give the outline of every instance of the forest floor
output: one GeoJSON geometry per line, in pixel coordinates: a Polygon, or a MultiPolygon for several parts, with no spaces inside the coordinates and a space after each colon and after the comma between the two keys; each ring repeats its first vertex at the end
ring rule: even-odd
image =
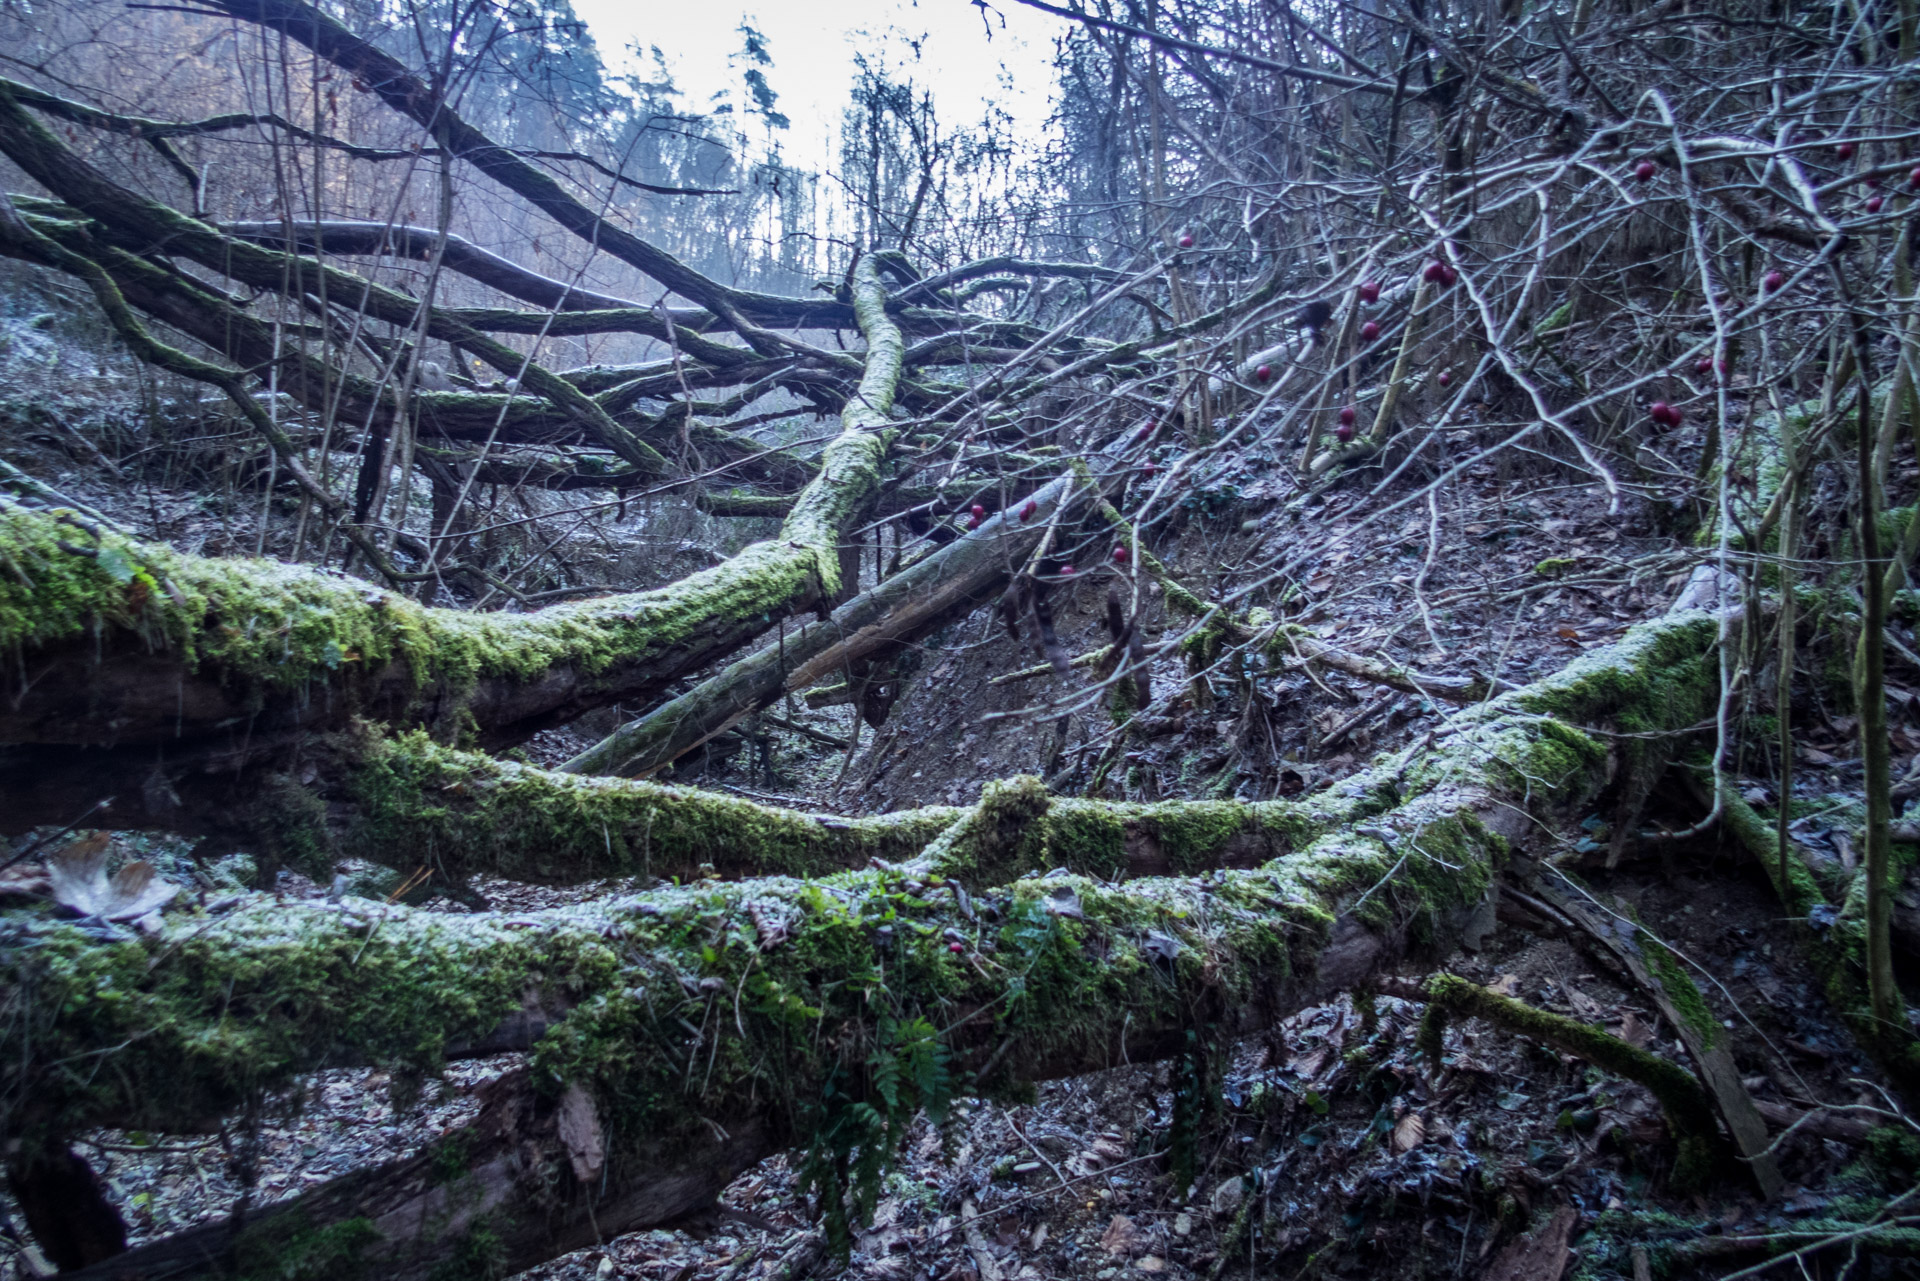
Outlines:
{"type": "MultiPolygon", "coordinates": [[[[958,1281],[1048,1277],[1370,1276],[1384,1278],[1722,1277],[1759,1258],[1759,1238],[1880,1202],[1914,1180],[1915,1149],[1868,1136],[1891,1105],[1781,928],[1779,906],[1755,868],[1716,835],[1637,849],[1612,873],[1590,864],[1610,815],[1599,811],[1554,836],[1554,855],[1605,910],[1631,915],[1689,962],[1754,1100],[1777,1115],[1815,1114],[1778,1152],[1789,1195],[1763,1204],[1739,1169],[1684,1195],[1670,1186],[1674,1152],[1647,1091],[1535,1043],[1471,1021],[1451,1026],[1438,1064],[1414,1047],[1419,1008],[1389,996],[1358,1009],[1350,998],[1303,1011],[1221,1064],[1194,1149],[1198,1173],[1184,1188],[1169,1173],[1174,1085],[1165,1064],[1040,1085],[1035,1098],[967,1103],[943,1132],[917,1129],[888,1178],[874,1221],[856,1237],[847,1276],[958,1281]]],[[[1696,563],[1659,473],[1678,483],[1690,461],[1642,452],[1649,473],[1619,501],[1553,463],[1472,466],[1442,499],[1380,513],[1414,486],[1370,496],[1365,473],[1319,495],[1301,496],[1278,460],[1240,459],[1149,540],[1191,589],[1218,595],[1264,578],[1309,546],[1315,563],[1262,591],[1327,642],[1436,675],[1476,674],[1518,683],[1544,675],[1664,608],[1696,563]]],[[[1111,730],[1103,708],[1076,713],[1050,736],[1020,711],[1063,691],[1056,679],[1000,680],[1037,662],[983,610],[925,644],[898,669],[904,691],[877,735],[841,707],[784,709],[789,719],[855,743],[845,752],[764,724],[681,767],[677,780],[848,813],[973,800],[988,779],[1039,772],[1064,791],[1086,786],[1111,730]]],[[[1109,797],[1279,797],[1326,786],[1438,727],[1451,707],[1323,669],[1216,673],[1198,688],[1172,653],[1155,662],[1154,691],[1171,710],[1103,784],[1109,797]]],[[[260,521],[259,478],[215,431],[176,425],[163,472],[124,443],[150,430],[11,410],[8,460],[150,535],[216,554],[290,545],[292,503],[260,521]]],[[[259,1133],[253,1201],[265,1203],[360,1166],[404,1155],[472,1114],[474,1089],[518,1060],[460,1063],[398,1109],[380,1072],[325,1072],[259,1133]]],[[[788,1160],[776,1157],[739,1179],[705,1221],[621,1237],[525,1275],[743,1281],[819,1246],[788,1160]]],[[[1593,944],[1505,917],[1445,966],[1534,1005],[1598,1024],[1670,1058],[1686,1058],[1652,1001],[1593,944]]],[[[242,1195],[236,1141],[103,1132],[82,1142],[139,1241],[229,1213],[242,1195]]],[[[1809,857],[1852,863],[1861,786],[1849,719],[1833,685],[1804,690],[1795,833],[1809,857]]],[[[699,518],[664,529],[640,512],[579,539],[580,572],[607,582],[638,574],[625,535],[659,548],[726,549],[746,535],[699,518]]],[[[1096,568],[1054,602],[1059,633],[1074,654],[1104,645],[1103,605],[1112,570],[1096,568]]],[[[1920,672],[1895,664],[1890,679],[1896,779],[1920,759],[1920,672]]],[[[524,910],[633,887],[549,889],[493,881],[477,886],[499,910],[524,910]]],[[[528,745],[535,760],[564,759],[623,717],[615,708],[528,745]]],[[[1686,827],[1705,808],[1677,782],[1659,792],[1648,821],[1686,827]]],[[[1773,804],[1762,759],[1735,761],[1756,804],[1773,804]]],[[[24,1276],[22,1255],[0,1244],[0,1279],[24,1276]]],[[[1883,1256],[1860,1276],[1920,1275],[1883,1256]]],[[[119,836],[123,855],[155,855],[149,838],[119,836]]],[[[289,872],[283,895],[327,892],[289,872]]],[[[1149,608],[1149,641],[1171,625],[1149,608]]],[[[19,1217],[0,1195],[6,1232],[19,1217]]]]}

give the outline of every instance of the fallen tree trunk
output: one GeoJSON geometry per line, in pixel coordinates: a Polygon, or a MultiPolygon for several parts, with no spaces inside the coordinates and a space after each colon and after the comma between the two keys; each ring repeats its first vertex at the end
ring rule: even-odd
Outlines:
{"type": "MultiPolygon", "coordinates": [[[[364,1061],[429,1073],[450,1055],[531,1048],[527,1101],[515,1163],[483,1127],[439,1141],[418,1164],[336,1182],[273,1209],[283,1260],[322,1243],[342,1276],[356,1267],[406,1279],[486,1255],[506,1272],[586,1241],[669,1219],[775,1145],[810,1144],[819,1171],[892,1144],[920,1106],[941,1110],[951,1095],[1174,1055],[1196,1034],[1230,1039],[1357,984],[1412,953],[1443,954],[1490,890],[1501,863],[1547,817],[1593,798],[1614,764],[1609,728],[1680,737],[1714,705],[1714,619],[1692,614],[1645,625],[1558,675],[1459,715],[1430,746],[1299,802],[1133,806],[1053,800],[1033,781],[996,785],[965,818],[916,829],[910,861],[816,880],[710,881],[545,913],[453,916],[348,900],[339,905],[246,898],[225,915],[172,914],[151,935],[9,911],[0,961],[9,1015],[0,1025],[0,1135],[50,1146],[92,1126],[192,1129],[322,1067],[364,1061]],[[1014,878],[1050,866],[1124,873],[1131,844],[1150,846],[1179,871],[1224,861],[1251,841],[1282,856],[1207,876],[1014,878]],[[369,1177],[395,1190],[385,1202],[347,1193],[369,1177]],[[895,1083],[889,1102],[870,1090],[876,1072],[895,1083]]],[[[520,808],[588,790],[650,787],[524,770],[520,808]]],[[[163,1276],[164,1240],[126,1254],[94,1275],[163,1276]]],[[[208,1235],[193,1267],[219,1274],[241,1267],[234,1234],[208,1235]]],[[[653,789],[707,811],[710,828],[736,825],[743,810],[681,789],[653,789]]],[[[421,779],[420,797],[460,803],[475,790],[421,779]]]]}
{"type": "Polygon", "coordinates": [[[971,611],[1005,584],[1039,541],[1055,510],[1070,499],[1075,482],[1071,473],[1036,491],[1018,509],[999,512],[982,526],[836,609],[830,618],[812,624],[734,664],[689,691],[619,729],[561,767],[564,772],[638,777],[653,773],[754,712],[770,706],[783,696],[896,649],[971,611]]]}
{"type": "MultiPolygon", "coordinates": [[[[0,505],[0,651],[9,655],[10,697],[0,703],[0,743],[82,747],[220,742],[227,752],[271,750],[282,736],[344,725],[355,715],[455,732],[468,727],[483,744],[506,745],[607,702],[649,695],[766,632],[779,618],[838,592],[840,536],[877,484],[904,340],[885,314],[878,278],[869,264],[858,273],[857,298],[869,338],[866,373],[816,476],[796,499],[778,538],[751,545],[726,563],[659,590],[556,606],[522,616],[433,609],[340,576],[278,564],[196,557],[88,527],[68,515],[0,505]]],[[[103,778],[101,792],[121,787],[103,778]]]]}

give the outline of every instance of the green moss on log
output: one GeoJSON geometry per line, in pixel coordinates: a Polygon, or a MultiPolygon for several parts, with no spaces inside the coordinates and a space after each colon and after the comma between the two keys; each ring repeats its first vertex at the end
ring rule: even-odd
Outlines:
{"type": "Polygon", "coordinates": [[[396,668],[420,694],[414,708],[421,716],[435,714],[435,696],[493,677],[528,682],[561,665],[588,674],[682,643],[722,621],[775,616],[810,598],[816,558],[772,542],[752,545],[726,564],[655,591],[557,605],[525,615],[425,608],[404,596],[337,574],[262,560],[202,558],[102,530],[97,544],[50,512],[0,504],[0,652],[23,657],[65,645],[123,640],[176,657],[188,672],[216,672],[224,684],[247,691],[256,707],[279,694],[318,694],[321,686],[353,687],[386,680],[396,668]]]}
{"type": "Polygon", "coordinates": [[[704,874],[822,876],[865,864],[871,857],[897,861],[914,856],[966,811],[933,807],[859,819],[803,814],[683,786],[555,772],[442,745],[420,731],[385,737],[365,733],[333,737],[337,761],[320,785],[337,804],[325,807],[283,790],[267,796],[255,826],[283,833],[282,842],[324,851],[324,858],[359,857],[409,870],[423,863],[453,878],[483,873],[538,883],[572,883],[609,877],[696,878],[704,874]]]}
{"type": "MultiPolygon", "coordinates": [[[[519,915],[430,913],[348,899],[339,905],[250,897],[224,916],[175,911],[152,936],[57,920],[43,907],[0,913],[0,988],[12,1003],[0,1029],[0,1133],[50,1138],[106,1124],[185,1129],[323,1066],[365,1061],[420,1074],[531,1008],[546,1028],[533,1047],[533,1079],[554,1096],[577,1084],[595,1100],[616,1166],[643,1143],[704,1131],[703,1117],[756,1116],[801,1139],[818,1123],[827,1086],[862,1097],[925,1038],[898,1034],[924,1020],[958,1075],[993,1087],[1178,1052],[1195,1025],[1246,1032],[1357,980],[1423,938],[1444,946],[1506,856],[1506,842],[1482,817],[1510,811],[1517,796],[1478,751],[1481,733],[1521,749],[1558,723],[1526,702],[1501,700],[1508,712],[1443,741],[1429,764],[1388,762],[1326,794],[1281,806],[1112,806],[1052,800],[1029,779],[1005,783],[973,814],[993,856],[1028,865],[1037,828],[1053,853],[1106,859],[1148,833],[1187,862],[1228,841],[1284,838],[1291,852],[1252,868],[1111,882],[1072,873],[957,894],[921,866],[890,864],[809,879],[708,880],[565,909],[519,915]],[[1361,925],[1322,973],[1337,920],[1361,925]]],[[[802,866],[822,842],[896,839],[831,833],[827,822],[659,785],[557,776],[448,749],[416,734],[364,748],[361,780],[328,800],[329,812],[363,806],[388,860],[438,841],[448,856],[536,870],[543,843],[610,845],[617,825],[631,869],[638,836],[679,843],[683,858],[725,847],[802,866]]],[[[1565,696],[1591,715],[1643,714],[1677,729],[1701,715],[1698,705],[1612,708],[1565,696]]],[[[891,819],[898,840],[925,846],[953,813],[891,819]]],[[[1676,655],[1643,635],[1614,648],[1621,664],[1661,664],[1676,655]]],[[[1559,793],[1579,800],[1604,783],[1597,768],[1559,793]]],[[[1685,619],[1669,625],[1707,649],[1712,633],[1685,619]]],[[[1596,684],[1645,697],[1659,681],[1596,684]]]]}
{"type": "Polygon", "coordinates": [[[754,632],[838,589],[840,532],[869,499],[879,479],[903,343],[869,271],[856,288],[856,304],[870,339],[866,373],[814,480],[799,494],[778,538],[749,545],[725,563],[660,589],[556,605],[524,615],[434,609],[344,575],[261,560],[198,557],[87,525],[68,514],[0,502],[0,655],[22,662],[62,646],[127,647],[169,654],[189,673],[212,673],[248,714],[281,697],[349,711],[378,697],[380,715],[397,723],[429,723],[451,738],[464,731],[462,697],[482,680],[530,684],[557,670],[589,678],[616,666],[664,659],[677,646],[699,653],[702,639],[723,628],[754,632]]]}

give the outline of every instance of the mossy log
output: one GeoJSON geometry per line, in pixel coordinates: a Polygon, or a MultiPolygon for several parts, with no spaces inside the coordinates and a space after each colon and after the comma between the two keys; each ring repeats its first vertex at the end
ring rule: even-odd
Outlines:
{"type": "MultiPolygon", "coordinates": [[[[1511,847],[1608,784],[1613,726],[1681,736],[1713,706],[1715,620],[1692,614],[1645,625],[1558,675],[1459,714],[1430,745],[1297,802],[1122,805],[1052,799],[1033,779],[994,784],[974,809],[890,820],[903,858],[816,879],[707,880],[542,913],[447,915],[347,899],[337,905],[247,896],[220,913],[185,909],[135,932],[19,908],[0,916],[0,988],[10,1005],[0,1025],[0,1138],[49,1148],[93,1126],[193,1130],[333,1064],[379,1063],[403,1077],[432,1072],[451,1056],[530,1049],[529,1075],[507,1088],[516,1122],[483,1119],[410,1162],[348,1177],[256,1215],[249,1233],[199,1236],[197,1269],[239,1270],[241,1241],[256,1240],[288,1267],[316,1251],[336,1277],[369,1270],[404,1278],[479,1261],[507,1272],[603,1235],[658,1223],[708,1198],[736,1172],[778,1146],[825,1145],[843,1161],[894,1142],[894,1116],[954,1095],[1172,1055],[1197,1035],[1231,1039],[1355,985],[1412,954],[1444,955],[1485,897],[1511,847]],[[1255,866],[1193,872],[1250,857],[1255,866]]],[[[663,803],[679,804],[689,838],[767,852],[804,820],[687,791],[497,765],[496,814],[622,792],[640,799],[619,827],[582,824],[573,848],[669,833],[663,803]]],[[[419,807],[388,861],[437,821],[450,849],[475,847],[455,813],[488,789],[427,777],[394,789],[419,807]]],[[[163,1241],[127,1254],[97,1275],[131,1275],[180,1246],[163,1241]]],[[[426,759],[478,761],[422,742],[426,759]]]]}
{"type": "MultiPolygon", "coordinates": [[[[869,339],[866,373],[814,480],[799,494],[777,538],[753,544],[725,563],[662,589],[561,605],[518,616],[435,609],[335,574],[267,562],[196,557],[85,525],[59,513],[0,504],[0,653],[7,655],[8,697],[0,702],[0,744],[94,748],[151,744],[182,755],[268,748],[288,735],[339,726],[360,715],[504,746],[610,700],[647,696],[766,632],[778,618],[836,595],[840,577],[839,536],[877,484],[904,341],[884,312],[882,288],[869,265],[856,272],[856,299],[869,339]]],[[[123,788],[102,778],[101,791],[123,788]]]]}

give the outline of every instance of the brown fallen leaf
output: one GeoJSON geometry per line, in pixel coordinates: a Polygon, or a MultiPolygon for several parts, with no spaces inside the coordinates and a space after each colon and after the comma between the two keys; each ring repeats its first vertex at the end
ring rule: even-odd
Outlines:
{"type": "Polygon", "coordinates": [[[589,1184],[598,1179],[604,1166],[605,1150],[601,1127],[593,1097],[580,1085],[576,1083],[569,1086],[560,1099],[557,1120],[557,1132],[568,1150],[571,1166],[576,1177],[582,1184],[589,1184]]]}
{"type": "Polygon", "coordinates": [[[161,908],[176,896],[179,886],[156,877],[152,865],[142,860],[126,864],[109,880],[105,872],[109,834],[102,832],[69,845],[47,861],[47,872],[55,899],[77,913],[110,921],[133,921],[161,908]]]}
{"type": "Polygon", "coordinates": [[[1137,1231],[1131,1219],[1123,1215],[1114,1215],[1101,1237],[1101,1245],[1110,1254],[1116,1257],[1124,1256],[1131,1253],[1137,1240],[1137,1231]]]}
{"type": "Polygon", "coordinates": [[[1645,1049],[1651,1041],[1652,1032],[1645,1022],[1632,1010],[1623,1012],[1618,1032],[1620,1039],[1637,1048],[1645,1049]]]}
{"type": "Polygon", "coordinates": [[[1391,1151],[1395,1154],[1402,1154],[1419,1145],[1425,1139],[1426,1129],[1424,1121],[1419,1114],[1409,1111],[1396,1123],[1390,1137],[1391,1151]]]}
{"type": "Polygon", "coordinates": [[[1517,976],[1511,973],[1498,975],[1494,981],[1487,985],[1489,991],[1501,996],[1514,997],[1517,993],[1519,980],[1517,976]]]}

